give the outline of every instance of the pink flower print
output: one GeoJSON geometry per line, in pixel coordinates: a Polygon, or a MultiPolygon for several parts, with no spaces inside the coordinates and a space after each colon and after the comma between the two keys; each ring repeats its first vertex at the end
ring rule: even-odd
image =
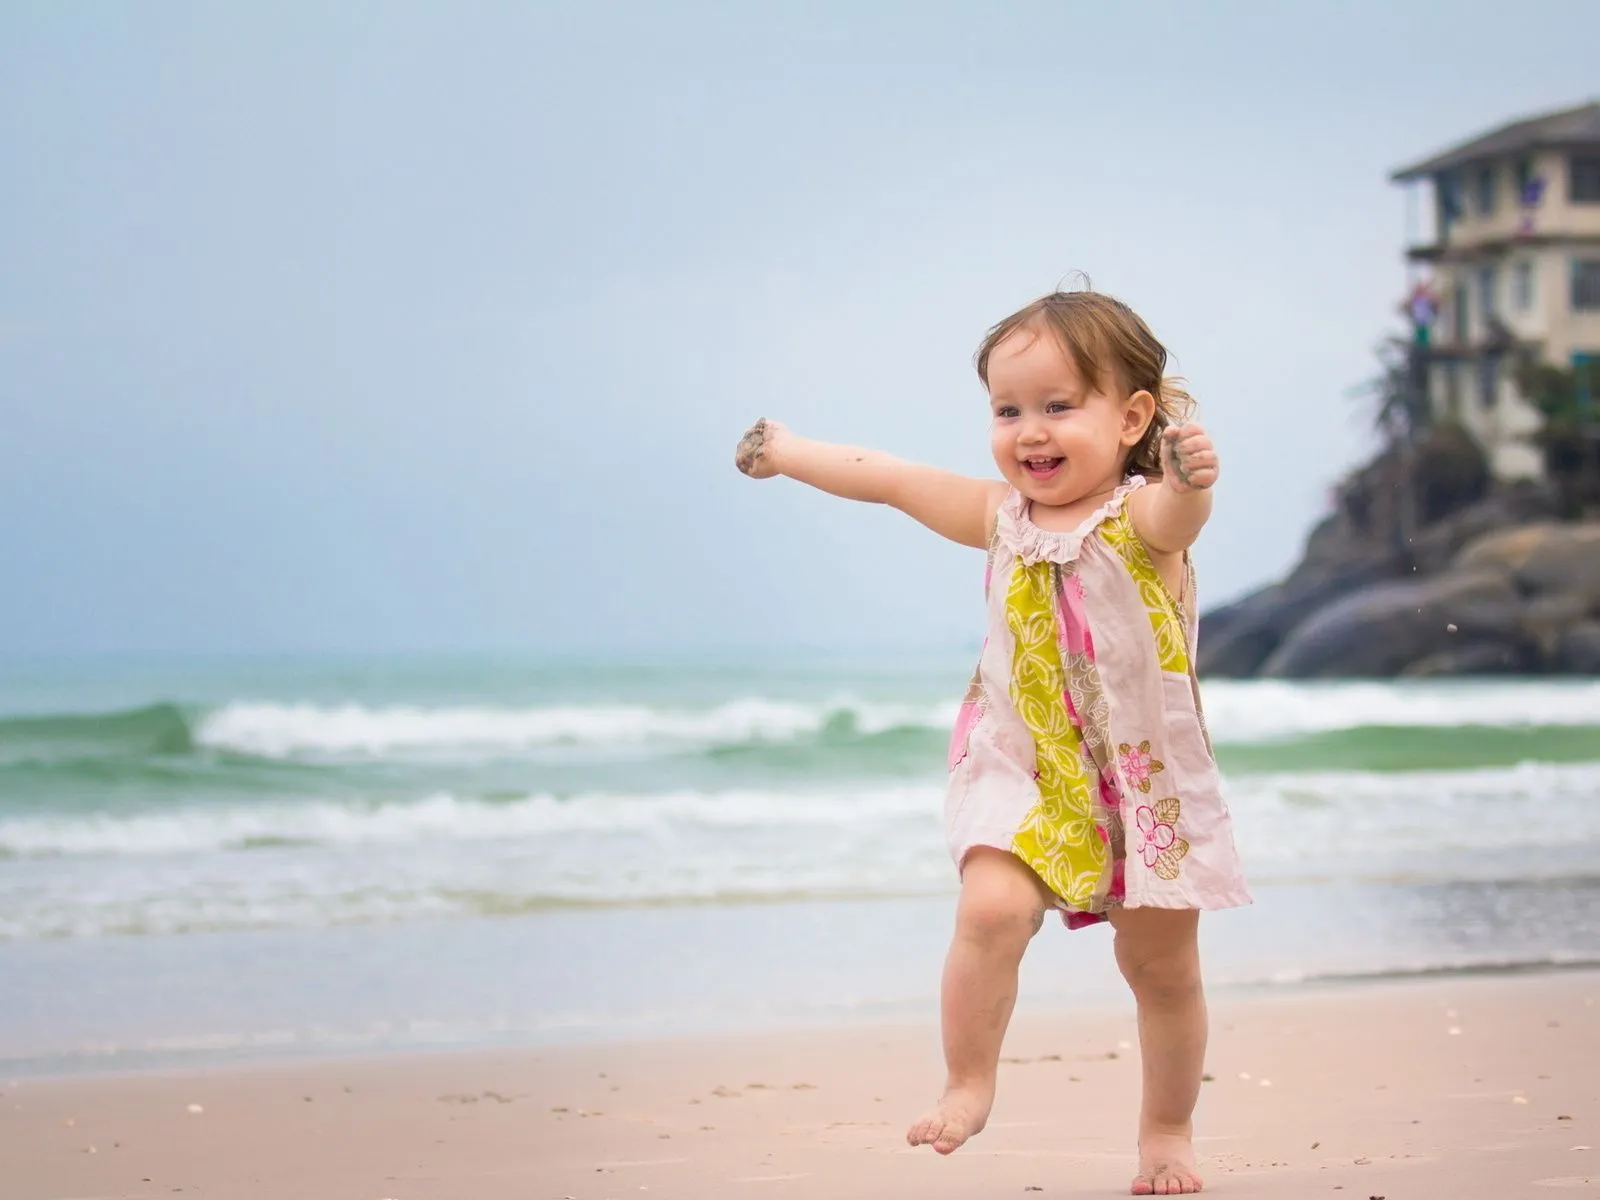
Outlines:
{"type": "Polygon", "coordinates": [[[1094,662],[1095,653],[1087,615],[1084,589],[1081,579],[1075,574],[1065,574],[1061,581],[1058,610],[1058,642],[1069,655],[1082,656],[1094,662]]]}
{"type": "Polygon", "coordinates": [[[1149,806],[1140,806],[1135,813],[1140,836],[1139,851],[1146,867],[1153,868],[1163,852],[1171,848],[1177,840],[1175,828],[1171,823],[1159,820],[1154,809],[1149,806]]]}
{"type": "Polygon", "coordinates": [[[1142,793],[1149,793],[1152,785],[1152,776],[1165,770],[1164,762],[1153,758],[1150,740],[1146,739],[1136,747],[1121,742],[1118,749],[1121,771],[1130,786],[1142,793]]]}
{"type": "Polygon", "coordinates": [[[1189,843],[1177,835],[1176,828],[1181,808],[1180,801],[1175,797],[1166,797],[1152,805],[1141,805],[1135,813],[1139,836],[1138,852],[1147,868],[1152,870],[1158,878],[1170,881],[1179,878],[1182,862],[1190,848],[1189,843]]]}

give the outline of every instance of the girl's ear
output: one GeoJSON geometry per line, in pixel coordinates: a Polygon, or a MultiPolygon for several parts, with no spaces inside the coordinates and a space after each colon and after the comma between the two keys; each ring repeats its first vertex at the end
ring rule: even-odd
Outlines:
{"type": "Polygon", "coordinates": [[[1134,447],[1142,440],[1154,417],[1156,409],[1156,400],[1150,391],[1141,389],[1130,396],[1123,406],[1122,423],[1120,442],[1126,447],[1134,447]]]}

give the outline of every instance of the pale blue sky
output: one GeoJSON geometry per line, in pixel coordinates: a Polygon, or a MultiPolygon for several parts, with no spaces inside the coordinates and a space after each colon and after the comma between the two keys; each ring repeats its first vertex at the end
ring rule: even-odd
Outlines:
{"type": "Polygon", "coordinates": [[[1592,97],[1600,5],[1438,3],[656,3],[57,4],[9,2],[0,12],[0,651],[562,648],[951,644],[977,635],[981,562],[897,516],[734,474],[730,449],[749,419],[766,412],[802,430],[987,474],[986,411],[970,358],[984,327],[1078,268],[1146,314],[1189,377],[1225,458],[1217,516],[1200,546],[1202,591],[1217,600],[1267,579],[1291,563],[1333,480],[1365,449],[1364,416],[1343,394],[1371,372],[1371,350],[1403,292],[1404,202],[1388,170],[1499,121],[1592,97]]]}

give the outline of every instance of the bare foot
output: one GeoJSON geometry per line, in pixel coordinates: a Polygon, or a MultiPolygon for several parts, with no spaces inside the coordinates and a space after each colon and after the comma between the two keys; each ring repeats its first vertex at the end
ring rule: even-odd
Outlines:
{"type": "Polygon", "coordinates": [[[940,1154],[948,1155],[984,1128],[993,1102],[993,1086],[985,1089],[974,1088],[966,1089],[953,1088],[947,1091],[933,1108],[911,1126],[907,1133],[907,1141],[911,1146],[930,1145],[940,1154]]]}
{"type": "Polygon", "coordinates": [[[1184,1134],[1144,1133],[1140,1140],[1140,1168],[1129,1190],[1135,1196],[1192,1194],[1202,1191],[1203,1184],[1197,1172],[1195,1156],[1190,1136],[1184,1134]]]}

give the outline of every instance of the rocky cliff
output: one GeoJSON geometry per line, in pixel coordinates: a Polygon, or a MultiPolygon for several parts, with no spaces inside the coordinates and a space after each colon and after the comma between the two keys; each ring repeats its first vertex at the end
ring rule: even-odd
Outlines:
{"type": "Polygon", "coordinates": [[[1553,497],[1537,485],[1493,486],[1478,452],[1456,431],[1440,428],[1409,452],[1390,451],[1350,477],[1338,490],[1336,510],[1311,533],[1302,560],[1288,577],[1201,618],[1199,671],[1214,677],[1334,678],[1509,674],[1600,674],[1600,520],[1559,521],[1553,497]]]}

